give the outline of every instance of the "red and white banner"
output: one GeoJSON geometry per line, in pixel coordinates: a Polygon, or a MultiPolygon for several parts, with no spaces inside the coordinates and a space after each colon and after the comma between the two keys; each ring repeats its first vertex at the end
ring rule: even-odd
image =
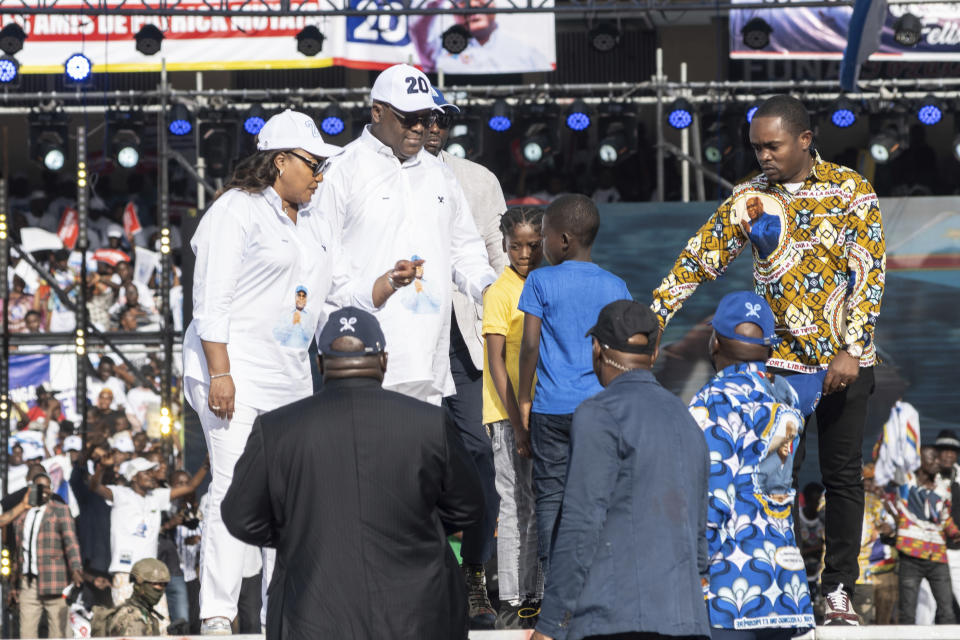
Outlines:
{"type": "MultiPolygon", "coordinates": [[[[544,1],[545,14],[494,14],[457,17],[449,15],[435,16],[375,15],[351,17],[261,16],[218,17],[204,14],[210,4],[194,0],[184,0],[177,5],[179,10],[195,8],[195,14],[165,17],[116,15],[82,15],[83,6],[77,2],[78,15],[50,15],[2,16],[1,24],[17,21],[28,35],[24,47],[16,56],[21,64],[21,73],[62,73],[64,60],[80,51],[93,62],[93,72],[158,71],[164,58],[169,71],[202,70],[313,68],[340,65],[354,68],[377,69],[399,62],[411,62],[428,70],[440,69],[450,73],[504,73],[553,70],[556,63],[553,0],[544,1]],[[465,23],[474,35],[464,52],[454,57],[439,45],[442,32],[456,22],[465,23]],[[146,57],[135,49],[134,35],[146,24],[155,24],[165,35],[160,53],[146,57]],[[296,35],[307,25],[314,25],[326,36],[321,52],[311,58],[298,53],[296,35]]],[[[269,0],[253,3],[243,0],[225,0],[225,4],[237,9],[280,9],[281,3],[269,0]]],[[[350,0],[350,6],[361,11],[377,7],[403,8],[398,0],[350,0]]],[[[129,9],[152,6],[145,0],[115,0],[116,6],[129,9]]],[[[302,10],[329,10],[329,5],[315,0],[305,0],[302,10]]],[[[454,0],[431,0],[429,8],[450,8],[454,0]]],[[[70,5],[58,0],[58,10],[70,5]]]]}
{"type": "Polygon", "coordinates": [[[57,234],[65,247],[72,250],[75,248],[79,235],[78,214],[76,210],[70,207],[65,208],[60,221],[57,234]]]}
{"type": "Polygon", "coordinates": [[[127,203],[123,211],[123,226],[126,237],[132,244],[134,235],[143,230],[139,219],[136,205],[132,201],[127,203]]]}

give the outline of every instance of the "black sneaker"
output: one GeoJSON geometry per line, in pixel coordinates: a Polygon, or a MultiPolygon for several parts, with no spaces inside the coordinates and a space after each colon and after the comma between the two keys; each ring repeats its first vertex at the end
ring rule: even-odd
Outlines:
{"type": "Polygon", "coordinates": [[[859,617],[854,610],[848,594],[843,589],[843,584],[841,584],[832,592],[825,595],[826,605],[824,619],[824,625],[838,625],[859,626],[860,622],[859,617]]]}
{"type": "Polygon", "coordinates": [[[463,568],[468,592],[469,618],[470,628],[476,630],[491,630],[495,628],[497,621],[497,614],[491,603],[487,592],[485,571],[483,565],[469,565],[464,563],[463,568]]]}
{"type": "Polygon", "coordinates": [[[528,599],[520,607],[518,611],[518,616],[521,620],[524,629],[534,629],[538,620],[541,608],[541,601],[528,599]]]}
{"type": "Polygon", "coordinates": [[[525,620],[520,617],[519,612],[524,606],[524,604],[512,605],[507,602],[501,602],[497,616],[496,629],[501,630],[520,630],[530,628],[525,626],[525,620]]]}

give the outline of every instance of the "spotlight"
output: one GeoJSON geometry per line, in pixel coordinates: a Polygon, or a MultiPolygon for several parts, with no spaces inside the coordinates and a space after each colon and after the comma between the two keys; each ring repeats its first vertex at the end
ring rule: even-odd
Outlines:
{"type": "Polygon", "coordinates": [[[493,104],[488,121],[488,125],[490,129],[496,132],[504,132],[510,129],[512,125],[511,109],[504,99],[498,99],[493,104]]]}
{"type": "Polygon", "coordinates": [[[609,52],[616,48],[619,43],[621,34],[619,29],[615,24],[608,22],[601,22],[590,29],[588,36],[591,44],[596,51],[603,53],[609,52]]]}
{"type": "Polygon", "coordinates": [[[766,21],[761,18],[753,18],[745,24],[741,31],[743,42],[748,48],[756,50],[763,49],[768,46],[773,29],[766,21]]]}
{"type": "Polygon", "coordinates": [[[918,120],[922,125],[932,126],[938,124],[942,119],[945,108],[945,105],[939,100],[929,95],[918,103],[916,114],[918,120]]]}
{"type": "Polygon", "coordinates": [[[9,23],[0,30],[0,50],[9,55],[13,55],[19,52],[23,47],[23,43],[27,36],[22,28],[17,23],[9,23]]]}
{"type": "Polygon", "coordinates": [[[231,163],[236,156],[237,126],[236,114],[217,111],[203,111],[198,116],[199,123],[200,155],[204,158],[209,175],[216,178],[224,178],[228,176],[231,168],[231,163]]]}
{"type": "Polygon", "coordinates": [[[900,45],[906,47],[912,47],[918,44],[920,40],[922,32],[922,23],[918,17],[910,13],[906,13],[894,22],[894,40],[900,45]]]}
{"type": "Polygon", "coordinates": [[[468,159],[473,159],[481,154],[481,145],[477,143],[477,138],[472,134],[469,126],[464,124],[458,124],[451,128],[450,136],[445,147],[445,151],[451,155],[461,158],[468,159]]]}
{"type": "Polygon", "coordinates": [[[159,52],[161,48],[161,44],[164,36],[160,29],[155,24],[144,24],[141,28],[134,36],[136,44],[135,49],[145,55],[153,55],[159,52]]]}
{"type": "Polygon", "coordinates": [[[343,111],[337,103],[332,103],[325,108],[321,114],[321,129],[324,134],[334,137],[339,135],[345,131],[345,120],[343,111]]]}
{"type": "Polygon", "coordinates": [[[308,25],[301,30],[296,36],[297,42],[297,50],[302,54],[306,56],[314,56],[321,51],[325,37],[316,26],[308,25]]]}
{"type": "Polygon", "coordinates": [[[127,129],[121,129],[116,132],[111,141],[111,146],[114,151],[114,155],[118,164],[122,167],[128,169],[134,168],[139,162],[140,156],[140,138],[133,130],[127,129]]]}
{"type": "Polygon", "coordinates": [[[900,127],[895,124],[884,125],[870,140],[868,149],[875,162],[879,164],[884,164],[889,162],[902,152],[907,146],[907,141],[900,127]]]}
{"type": "Polygon", "coordinates": [[[470,33],[468,29],[462,25],[455,24],[442,33],[441,39],[442,48],[450,53],[455,55],[460,53],[466,49],[469,43],[470,33]]]}
{"type": "Polygon", "coordinates": [[[19,63],[13,56],[5,55],[0,57],[0,84],[9,85],[17,81],[19,74],[19,63]]]}
{"type": "Polygon", "coordinates": [[[600,142],[598,149],[598,157],[601,164],[608,167],[616,165],[620,161],[629,153],[629,144],[621,123],[614,123],[608,130],[606,135],[600,142]]]}
{"type": "Polygon", "coordinates": [[[189,134],[192,130],[191,116],[189,110],[181,103],[176,103],[171,107],[168,117],[168,129],[171,134],[178,136],[183,136],[189,134]]]}
{"type": "Polygon", "coordinates": [[[637,126],[636,113],[627,110],[624,104],[616,103],[609,103],[599,106],[598,129],[604,133],[599,142],[597,150],[597,157],[601,165],[607,167],[614,166],[622,161],[636,150],[637,142],[636,138],[637,126]]]}
{"type": "Polygon", "coordinates": [[[66,156],[64,142],[60,135],[54,132],[42,132],[38,138],[39,152],[38,159],[46,169],[55,172],[61,170],[65,163],[66,156]]]}
{"type": "Polygon", "coordinates": [[[66,143],[68,131],[68,121],[65,114],[57,111],[51,112],[35,112],[28,115],[29,131],[29,156],[49,171],[59,171],[64,167],[66,159],[66,143]]]}
{"type": "Polygon", "coordinates": [[[841,95],[831,106],[830,111],[830,120],[833,125],[838,128],[847,128],[855,124],[859,110],[858,106],[854,102],[841,95]]]}
{"type": "Polygon", "coordinates": [[[573,131],[578,132],[584,131],[590,127],[591,120],[587,106],[581,99],[576,99],[572,104],[567,113],[565,122],[567,127],[573,131]]]}
{"type": "Polygon", "coordinates": [[[266,114],[262,106],[254,104],[245,113],[243,121],[243,128],[249,135],[257,135],[265,124],[266,120],[266,114]]]}
{"type": "MultiPolygon", "coordinates": [[[[555,147],[551,134],[551,130],[545,122],[537,121],[527,127],[525,137],[521,140],[519,149],[523,159],[528,165],[535,166],[545,164],[545,161],[553,155],[555,147]]],[[[540,115],[546,117],[545,112],[541,111],[540,115]]],[[[554,120],[554,130],[556,125],[554,120]]]]}
{"type": "Polygon", "coordinates": [[[68,57],[64,64],[67,80],[75,84],[87,82],[90,78],[92,70],[92,63],[83,53],[75,53],[68,57]]]}
{"type": "Polygon", "coordinates": [[[761,101],[755,101],[749,105],[745,113],[745,117],[748,124],[752,123],[752,119],[759,108],[761,104],[761,101]]]}
{"type": "Polygon", "coordinates": [[[732,138],[726,125],[722,124],[716,124],[711,129],[711,133],[704,142],[702,147],[704,159],[708,162],[714,164],[718,164],[733,151],[733,147],[732,138]]]}
{"type": "Polygon", "coordinates": [[[693,116],[693,107],[685,98],[678,98],[671,104],[668,114],[668,124],[675,129],[686,129],[692,124],[693,116]]]}

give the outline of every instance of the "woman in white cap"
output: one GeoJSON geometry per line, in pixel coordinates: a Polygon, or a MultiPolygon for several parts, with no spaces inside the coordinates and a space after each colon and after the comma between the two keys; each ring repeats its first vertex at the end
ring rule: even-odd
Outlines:
{"type": "MultiPolygon", "coordinates": [[[[247,546],[230,536],[222,522],[219,505],[232,479],[233,472],[257,415],[311,395],[313,389],[307,348],[323,318],[323,304],[331,290],[333,265],[338,251],[339,231],[323,212],[310,207],[311,198],[321,182],[325,159],[340,152],[340,147],[324,143],[313,119],[301,113],[287,110],[267,120],[258,137],[257,152],[236,165],[233,176],[204,215],[190,244],[196,255],[193,296],[193,318],[184,337],[184,384],[187,399],[200,416],[213,469],[205,517],[200,599],[203,634],[231,634],[230,622],[236,614],[247,546]]],[[[375,281],[363,298],[381,306],[393,291],[414,279],[415,263],[402,261],[375,281]]],[[[265,588],[269,580],[273,557],[265,555],[265,588]]]]}

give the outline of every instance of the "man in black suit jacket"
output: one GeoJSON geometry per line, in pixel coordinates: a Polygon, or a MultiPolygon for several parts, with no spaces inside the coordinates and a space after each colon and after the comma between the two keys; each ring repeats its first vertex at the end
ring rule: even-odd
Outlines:
{"type": "Polygon", "coordinates": [[[484,507],[479,477],[444,409],[380,388],[387,362],[384,337],[374,316],[348,306],[332,314],[318,339],[324,383],[320,393],[258,417],[222,506],[223,519],[231,534],[249,544],[277,548],[276,569],[268,592],[267,639],[352,640],[459,640],[467,638],[468,622],[464,581],[445,536],[479,521],[484,507]]]}

